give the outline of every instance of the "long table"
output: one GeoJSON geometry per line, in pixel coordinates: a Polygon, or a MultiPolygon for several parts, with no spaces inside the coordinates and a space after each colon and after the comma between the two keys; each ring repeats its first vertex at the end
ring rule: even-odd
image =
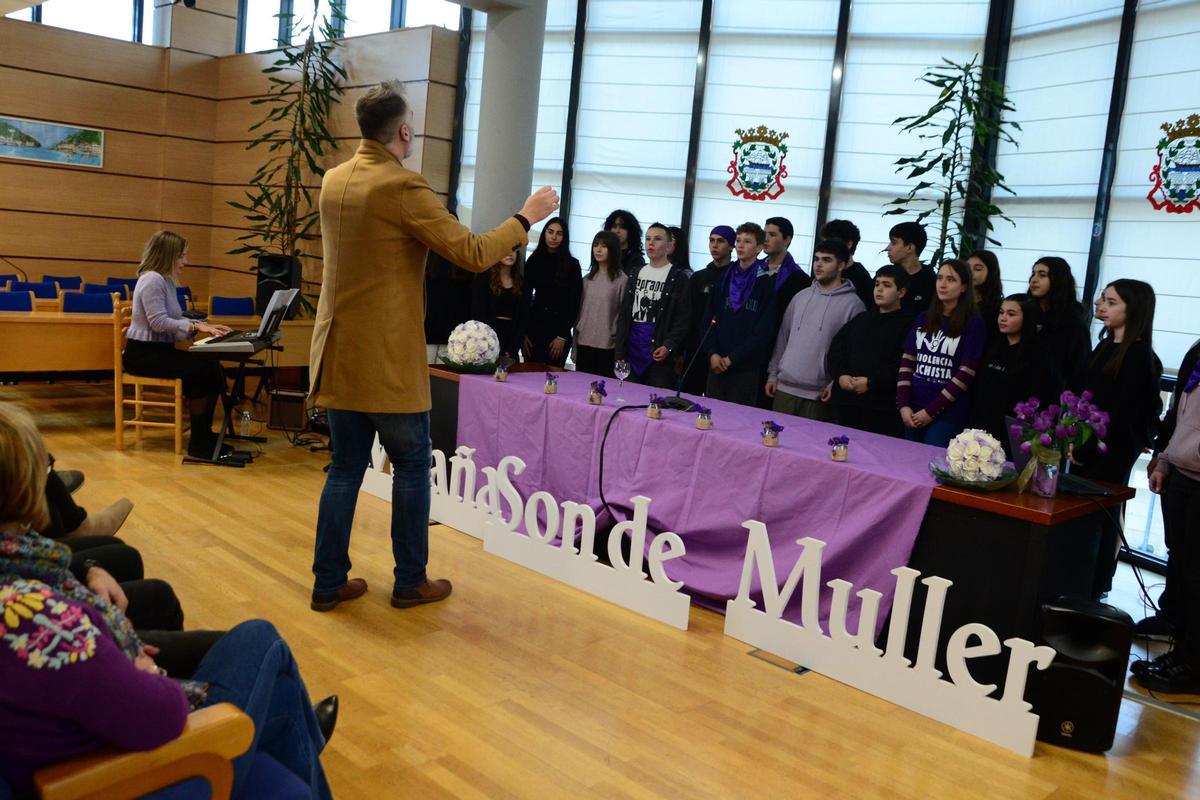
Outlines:
{"type": "MultiPolygon", "coordinates": [[[[1116,486],[1114,496],[1043,498],[1010,490],[982,493],[935,485],[926,466],[941,449],[700,398],[713,409],[714,430],[696,431],[693,414],[665,410],[663,420],[648,420],[641,409],[619,413],[605,449],[604,496],[622,519],[629,517],[631,493],[652,497],[650,530],[673,530],[684,538],[688,555],[668,564],[668,575],[683,582],[696,599],[723,609],[723,601],[736,593],[746,545],[745,519],[766,522],[781,584],[799,554],[795,539],[807,535],[827,542],[821,582],[839,577],[885,594],[876,628],[879,634],[891,603],[892,568],[906,565],[955,582],[946,599],[937,665],[940,669],[949,635],[967,621],[985,623],[1001,637],[1037,638],[1040,603],[1063,596],[1088,596],[1097,556],[1100,517],[1135,495],[1132,489],[1116,486]],[[851,437],[849,463],[831,463],[827,439],[843,432],[851,437]],[[785,426],[779,448],[764,448],[759,437],[760,422],[767,418],[785,426]]],[[[544,395],[542,374],[511,375],[507,384],[434,370],[434,384],[447,400],[434,408],[434,416],[457,414],[457,438],[442,445],[475,447],[475,463],[487,467],[507,455],[520,455],[531,467],[515,481],[523,496],[545,489],[559,499],[586,502],[604,516],[599,497],[598,450],[618,397],[617,384],[609,380],[606,403],[598,407],[586,403],[587,386],[595,376],[563,373],[557,395],[544,395]]],[[[972,672],[980,682],[1003,683],[1004,655],[972,660],[972,672]]],[[[914,658],[922,614],[913,612],[906,644],[907,656],[914,658]]],[[[643,404],[652,390],[627,383],[620,395],[630,402],[643,404]]],[[[912,609],[922,608],[926,588],[918,582],[912,609]]],[[[857,619],[857,598],[852,598],[850,620],[857,619]]],[[[827,622],[828,600],[822,606],[822,626],[827,622]]]]}

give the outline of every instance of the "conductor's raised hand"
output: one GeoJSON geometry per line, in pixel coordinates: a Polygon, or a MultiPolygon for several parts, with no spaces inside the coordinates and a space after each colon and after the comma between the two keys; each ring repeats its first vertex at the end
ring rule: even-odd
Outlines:
{"type": "Polygon", "coordinates": [[[532,225],[544,220],[559,208],[559,196],[551,186],[543,186],[531,195],[526,201],[519,213],[532,225]]]}

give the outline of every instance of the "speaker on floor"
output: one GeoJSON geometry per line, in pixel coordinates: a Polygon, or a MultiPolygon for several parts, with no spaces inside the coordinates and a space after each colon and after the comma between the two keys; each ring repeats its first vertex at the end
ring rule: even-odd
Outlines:
{"type": "Polygon", "coordinates": [[[1128,614],[1109,605],[1087,599],[1062,598],[1042,605],[1040,643],[1051,646],[1057,653],[1048,670],[1031,672],[1027,699],[1039,716],[1038,739],[1055,745],[1095,752],[1107,751],[1113,745],[1133,637],[1133,622],[1128,614]]]}
{"type": "MultiPolygon", "coordinates": [[[[258,315],[262,316],[275,290],[297,289],[301,288],[301,266],[299,260],[295,257],[270,254],[258,255],[257,264],[257,283],[255,308],[258,315]]],[[[299,297],[297,296],[289,307],[285,315],[285,319],[293,319],[299,308],[299,297]]]]}

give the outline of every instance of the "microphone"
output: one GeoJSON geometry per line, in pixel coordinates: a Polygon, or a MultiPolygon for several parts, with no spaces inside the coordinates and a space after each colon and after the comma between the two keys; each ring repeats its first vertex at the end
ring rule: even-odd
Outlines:
{"type": "Polygon", "coordinates": [[[696,405],[691,401],[681,397],[682,383],[694,364],[697,357],[702,351],[702,346],[711,331],[717,323],[717,317],[713,316],[698,343],[695,352],[677,381],[677,390],[675,396],[667,398],[664,404],[666,408],[685,411],[691,411],[696,405]]]}
{"type": "Polygon", "coordinates": [[[0,255],[0,261],[2,261],[10,266],[19,273],[23,282],[28,282],[28,275],[23,269],[6,257],[0,255]]]}

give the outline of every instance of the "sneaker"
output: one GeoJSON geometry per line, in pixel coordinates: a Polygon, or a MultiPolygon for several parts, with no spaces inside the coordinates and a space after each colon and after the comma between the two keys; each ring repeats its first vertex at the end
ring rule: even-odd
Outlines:
{"type": "Polygon", "coordinates": [[[364,595],[368,588],[366,580],[359,578],[353,578],[335,592],[318,593],[314,591],[311,599],[310,608],[315,611],[324,612],[330,611],[342,602],[353,600],[364,595]]]}
{"type": "Polygon", "coordinates": [[[1152,659],[1138,659],[1131,663],[1130,668],[1131,673],[1134,677],[1141,678],[1150,668],[1167,668],[1173,665],[1179,658],[1176,650],[1172,649],[1152,659]]]}
{"type": "Polygon", "coordinates": [[[1193,662],[1180,659],[1171,665],[1161,667],[1153,665],[1137,678],[1144,687],[1152,691],[1168,694],[1200,694],[1200,666],[1193,662]]]}
{"type": "Polygon", "coordinates": [[[1166,641],[1174,637],[1175,626],[1171,621],[1159,614],[1154,614],[1141,620],[1134,625],[1133,632],[1135,636],[1161,641],[1166,641]]]}
{"type": "Polygon", "coordinates": [[[406,608],[440,601],[445,599],[451,594],[452,586],[449,580],[441,579],[432,581],[427,580],[414,589],[403,591],[394,589],[391,600],[391,606],[398,608],[406,608]]]}

